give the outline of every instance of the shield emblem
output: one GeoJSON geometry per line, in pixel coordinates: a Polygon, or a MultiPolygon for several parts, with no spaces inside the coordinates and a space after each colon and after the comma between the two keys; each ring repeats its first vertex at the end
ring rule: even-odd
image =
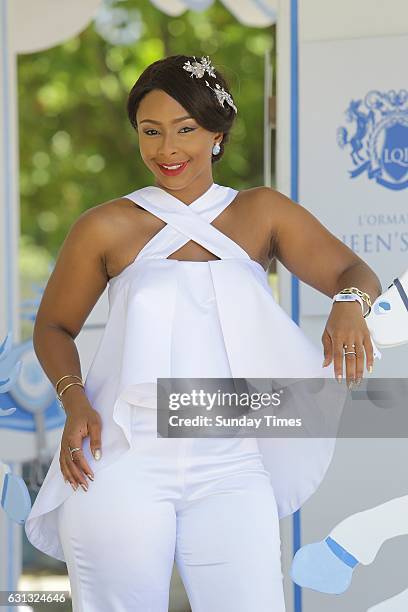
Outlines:
{"type": "Polygon", "coordinates": [[[389,175],[396,181],[402,180],[408,173],[408,126],[398,122],[390,126],[385,128],[385,137],[381,157],[383,167],[389,175]]]}

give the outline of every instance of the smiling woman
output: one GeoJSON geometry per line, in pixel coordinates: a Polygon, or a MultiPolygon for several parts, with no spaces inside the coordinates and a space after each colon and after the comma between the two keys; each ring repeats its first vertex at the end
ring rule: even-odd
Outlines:
{"type": "MultiPolygon", "coordinates": [[[[206,58],[176,55],[148,65],[130,92],[127,112],[139,138],[140,155],[156,182],[89,210],[77,220],[64,243],[37,313],[33,339],[37,356],[55,388],[68,415],[60,443],[25,525],[27,538],[43,552],[66,561],[72,589],[74,612],[167,611],[172,567],[175,560],[194,612],[285,612],[280,553],[279,519],[296,511],[317,489],[330,463],[336,439],[306,438],[327,423],[327,413],[313,400],[287,405],[287,417],[299,417],[308,406],[302,436],[290,437],[292,430],[257,438],[227,428],[218,435],[173,436],[168,422],[158,436],[158,423],[163,407],[158,400],[158,379],[171,379],[171,390],[185,394],[189,381],[198,381],[193,393],[216,391],[221,383],[226,393],[255,391],[273,391],[275,378],[334,378],[333,367],[322,369],[322,354],[275,301],[266,276],[272,245],[286,265],[323,293],[332,294],[347,282],[374,294],[376,287],[372,273],[312,216],[273,190],[263,186],[241,191],[214,183],[211,166],[221,159],[237,110],[224,78],[206,58]],[[109,317],[84,385],[79,360],[74,339],[109,282],[109,317]]],[[[347,360],[362,369],[362,345],[372,360],[369,334],[359,304],[335,304],[329,330],[338,342],[356,342],[356,351],[347,351],[347,360]]],[[[340,417],[346,390],[336,383],[325,409],[340,417]]],[[[343,357],[341,349],[334,354],[336,368],[343,357]]]]}
{"type": "MultiPolygon", "coordinates": [[[[216,145],[221,146],[223,133],[206,130],[194,116],[186,116],[185,111],[178,101],[162,90],[157,89],[145,95],[138,107],[136,115],[137,119],[140,154],[145,164],[152,172],[156,178],[156,185],[166,188],[174,194],[188,185],[193,180],[198,193],[202,192],[203,188],[211,183],[211,167],[215,157],[213,150],[216,145]]],[[[224,144],[218,156],[223,156],[224,144]]]]}
{"type": "Polygon", "coordinates": [[[203,66],[184,55],[177,55],[153,63],[146,69],[133,86],[128,97],[127,109],[130,122],[137,131],[141,157],[156,178],[155,184],[168,190],[175,195],[194,181],[194,191],[188,191],[193,199],[212,183],[211,166],[222,158],[236,114],[232,98],[228,92],[228,83],[218,70],[216,74],[203,57],[203,66]]]}

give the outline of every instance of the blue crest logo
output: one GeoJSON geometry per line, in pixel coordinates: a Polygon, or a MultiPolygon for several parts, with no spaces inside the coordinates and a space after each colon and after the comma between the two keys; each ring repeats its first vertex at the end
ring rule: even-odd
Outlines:
{"type": "Polygon", "coordinates": [[[369,179],[373,179],[379,184],[387,188],[395,190],[401,190],[408,187],[408,91],[400,90],[397,94],[394,90],[384,93],[373,90],[366,95],[364,100],[352,100],[346,111],[346,121],[355,123],[355,128],[353,132],[349,131],[344,127],[339,127],[337,131],[337,142],[341,148],[350,146],[350,155],[355,168],[350,171],[350,178],[354,178],[366,171],[369,179]]]}

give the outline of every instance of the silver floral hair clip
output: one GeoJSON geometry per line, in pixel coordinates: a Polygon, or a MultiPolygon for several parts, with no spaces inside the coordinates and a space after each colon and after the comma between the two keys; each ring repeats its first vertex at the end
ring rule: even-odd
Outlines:
{"type": "Polygon", "coordinates": [[[201,63],[197,61],[195,56],[193,56],[195,61],[192,63],[189,61],[185,62],[183,68],[187,71],[193,73],[189,76],[193,77],[194,76],[198,78],[202,78],[207,71],[210,76],[216,77],[215,71],[208,56],[203,56],[201,59],[201,63]]]}
{"type": "MultiPolygon", "coordinates": [[[[197,61],[195,56],[193,56],[195,61],[191,63],[190,61],[185,62],[183,69],[191,73],[190,77],[202,78],[207,71],[210,76],[216,77],[215,70],[211,63],[209,56],[202,56],[201,61],[197,61]]],[[[215,92],[218,102],[223,108],[225,100],[234,110],[237,114],[237,108],[231,95],[217,83],[215,85],[216,89],[211,87],[207,80],[205,80],[206,85],[215,92]]]]}
{"type": "Polygon", "coordinates": [[[221,106],[224,106],[224,101],[228,101],[227,102],[234,110],[236,114],[237,112],[237,108],[233,101],[233,99],[229,93],[217,83],[216,84],[216,89],[212,88],[208,82],[209,81],[205,81],[206,85],[211,89],[214,91],[221,106]]]}

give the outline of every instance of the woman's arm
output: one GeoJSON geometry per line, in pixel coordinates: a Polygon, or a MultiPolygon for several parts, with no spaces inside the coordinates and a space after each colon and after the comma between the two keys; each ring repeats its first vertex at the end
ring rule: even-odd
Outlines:
{"type": "MultiPolygon", "coordinates": [[[[80,361],[75,340],[93,307],[105,289],[107,282],[104,254],[109,245],[109,220],[106,212],[100,205],[85,212],[75,221],[62,245],[53,271],[48,281],[39,307],[34,326],[33,339],[34,350],[47,376],[53,385],[64,375],[73,374],[82,377],[80,361]]],[[[87,484],[80,468],[87,474],[93,474],[82,452],[74,452],[75,464],[71,459],[68,446],[72,448],[81,447],[83,435],[90,435],[90,446],[93,453],[101,447],[101,424],[99,416],[91,407],[83,388],[78,385],[71,385],[62,396],[63,405],[67,414],[67,418],[61,442],[61,469],[65,478],[70,481],[75,489],[78,484],[87,484]]],[[[69,383],[77,379],[67,377],[58,387],[59,392],[69,383]]]]}
{"type": "Polygon", "coordinates": [[[276,257],[286,268],[301,280],[329,297],[333,296],[342,289],[349,286],[355,286],[370,295],[372,303],[382,292],[380,281],[374,272],[362,259],[326,228],[306,209],[279,192],[264,186],[262,196],[269,212],[269,219],[274,237],[276,257]]]}
{"type": "MultiPolygon", "coordinates": [[[[308,211],[279,192],[263,186],[260,191],[266,207],[277,259],[290,271],[301,280],[331,298],[344,288],[353,286],[369,294],[372,304],[382,292],[381,284],[376,274],[364,261],[326,228],[308,211]]],[[[344,346],[352,347],[356,354],[348,353],[346,361],[346,373],[348,385],[352,382],[361,380],[364,367],[364,350],[366,357],[368,370],[371,371],[374,358],[370,334],[358,302],[335,302],[322,336],[325,356],[324,366],[329,365],[333,358],[335,375],[338,380],[342,380],[343,372],[344,346]]]]}
{"type": "MultiPolygon", "coordinates": [[[[53,271],[46,286],[36,317],[33,333],[33,343],[36,354],[45,372],[53,385],[64,375],[69,374],[81,375],[81,366],[76,346],[74,341],[94,306],[106,287],[107,281],[104,260],[104,254],[106,246],[106,221],[102,212],[96,207],[85,212],[75,221],[62,245],[53,271]]],[[[84,395],[83,389],[77,385],[68,388],[63,397],[64,408],[68,409],[84,395]]],[[[60,383],[59,390],[65,385],[60,383]]]]}

